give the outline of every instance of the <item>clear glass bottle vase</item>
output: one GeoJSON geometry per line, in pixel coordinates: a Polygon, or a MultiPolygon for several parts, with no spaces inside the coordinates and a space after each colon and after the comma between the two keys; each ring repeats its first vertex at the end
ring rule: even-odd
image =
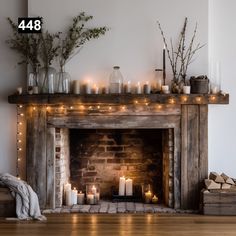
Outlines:
{"type": "Polygon", "coordinates": [[[110,74],[109,83],[109,90],[111,94],[118,94],[123,93],[123,77],[120,71],[120,67],[118,66],[114,66],[113,69],[113,71],[111,75],[110,74]]]}
{"type": "Polygon", "coordinates": [[[53,67],[51,67],[47,66],[49,67],[44,67],[39,70],[39,89],[40,93],[47,94],[53,94],[55,92],[54,83],[55,83],[56,71],[53,67]]]}
{"type": "Polygon", "coordinates": [[[55,87],[55,92],[58,93],[70,93],[71,82],[71,78],[69,74],[70,73],[65,72],[64,65],[57,74],[56,76],[55,87]]]}

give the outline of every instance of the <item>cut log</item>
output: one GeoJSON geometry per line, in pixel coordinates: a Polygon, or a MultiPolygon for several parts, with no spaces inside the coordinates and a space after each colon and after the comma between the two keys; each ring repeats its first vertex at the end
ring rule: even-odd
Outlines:
{"type": "Polygon", "coordinates": [[[219,183],[214,182],[212,179],[205,179],[205,185],[208,190],[215,189],[220,189],[221,188],[221,184],[219,183]]]}
{"type": "Polygon", "coordinates": [[[233,179],[226,175],[227,174],[222,173],[221,175],[227,184],[234,185],[235,184],[233,180],[233,179]]]}
{"type": "Polygon", "coordinates": [[[225,184],[222,184],[221,188],[224,189],[230,189],[231,188],[231,184],[223,183],[225,184]]]}
{"type": "Polygon", "coordinates": [[[211,179],[217,183],[225,183],[225,181],[222,176],[221,176],[216,172],[210,172],[209,179],[211,179]]]}

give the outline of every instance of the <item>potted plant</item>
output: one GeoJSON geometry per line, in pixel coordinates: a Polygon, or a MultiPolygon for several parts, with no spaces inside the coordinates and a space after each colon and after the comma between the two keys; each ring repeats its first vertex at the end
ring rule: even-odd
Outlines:
{"type": "Polygon", "coordinates": [[[87,15],[83,12],[77,16],[73,18],[72,25],[68,29],[64,36],[60,33],[60,43],[58,53],[59,62],[60,70],[57,75],[56,92],[61,93],[69,93],[69,82],[70,78],[69,74],[65,70],[65,64],[69,61],[76,55],[77,55],[82,48],[84,44],[92,39],[96,39],[105,34],[108,29],[107,27],[90,28],[86,28],[86,23],[94,18],[93,16],[87,15]]]}
{"type": "Polygon", "coordinates": [[[38,57],[39,53],[40,38],[40,34],[19,34],[17,25],[10,19],[12,18],[6,18],[9,23],[11,27],[13,32],[13,36],[6,41],[10,48],[16,51],[20,54],[22,59],[18,64],[20,65],[25,64],[30,66],[28,79],[27,84],[28,89],[32,89],[33,86],[37,87],[38,85],[38,68],[40,65],[38,57]]]}
{"type": "Polygon", "coordinates": [[[186,38],[186,33],[188,20],[185,16],[184,24],[180,34],[179,40],[177,44],[177,48],[174,48],[172,39],[170,39],[170,49],[160,23],[158,20],[158,26],[162,36],[165,47],[167,51],[168,59],[169,59],[172,71],[172,92],[174,93],[178,93],[182,92],[183,86],[189,86],[189,83],[187,79],[187,73],[189,66],[193,61],[194,56],[198,50],[199,50],[205,45],[200,45],[199,43],[195,46],[194,47],[194,42],[196,37],[197,29],[197,22],[192,36],[190,42],[187,43],[186,38]]]}
{"type": "Polygon", "coordinates": [[[40,49],[39,56],[42,62],[43,66],[39,71],[39,82],[40,92],[43,93],[52,93],[52,95],[55,91],[54,85],[55,83],[56,71],[51,65],[53,61],[58,55],[59,46],[58,42],[59,38],[59,33],[53,34],[52,34],[47,31],[41,34],[40,41],[40,49]]]}

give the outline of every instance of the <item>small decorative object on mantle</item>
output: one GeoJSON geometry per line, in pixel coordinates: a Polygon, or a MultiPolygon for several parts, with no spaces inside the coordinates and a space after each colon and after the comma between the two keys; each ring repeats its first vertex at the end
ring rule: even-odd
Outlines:
{"type": "Polygon", "coordinates": [[[207,94],[209,91],[209,80],[207,76],[203,75],[204,76],[199,76],[197,77],[193,76],[190,78],[191,92],[191,93],[196,94],[207,94]]]}
{"type": "Polygon", "coordinates": [[[113,72],[111,74],[109,78],[109,90],[111,94],[119,94],[123,93],[123,77],[120,71],[120,67],[118,66],[114,66],[113,68],[113,72]]]}
{"type": "MultiPolygon", "coordinates": [[[[180,93],[182,92],[182,88],[185,84],[186,86],[187,74],[188,66],[192,63],[195,53],[205,45],[203,45],[197,44],[194,48],[194,41],[196,37],[197,29],[197,24],[196,24],[193,35],[190,41],[189,45],[186,45],[186,35],[187,23],[188,21],[186,16],[183,27],[181,31],[179,39],[177,48],[175,50],[173,45],[172,38],[170,41],[170,48],[168,44],[160,23],[159,20],[157,23],[163,39],[164,44],[163,55],[163,64],[164,64],[165,49],[166,49],[168,58],[169,58],[170,64],[171,66],[173,79],[172,80],[172,92],[175,93],[180,93]]],[[[163,70],[164,70],[164,66],[163,65],[163,70]]]]}
{"type": "Polygon", "coordinates": [[[108,29],[107,27],[91,28],[86,27],[87,22],[93,19],[93,16],[87,15],[83,12],[77,16],[73,18],[72,25],[68,29],[63,39],[61,35],[58,55],[59,53],[59,60],[60,70],[57,75],[57,79],[56,92],[61,93],[70,93],[70,78],[69,74],[65,70],[65,64],[69,62],[73,57],[79,53],[82,48],[84,44],[92,39],[96,39],[105,34],[108,29]],[[79,49],[76,51],[74,50],[79,49]]]}

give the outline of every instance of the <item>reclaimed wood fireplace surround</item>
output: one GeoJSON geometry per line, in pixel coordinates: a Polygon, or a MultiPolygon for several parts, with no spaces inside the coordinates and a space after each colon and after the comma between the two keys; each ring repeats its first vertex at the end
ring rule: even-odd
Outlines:
{"type": "Polygon", "coordinates": [[[9,103],[16,104],[24,104],[26,107],[26,120],[27,124],[26,143],[27,164],[26,169],[28,182],[38,194],[41,208],[55,208],[55,128],[104,129],[162,129],[171,130],[173,134],[173,161],[170,162],[171,170],[172,182],[165,180],[165,189],[170,189],[168,185],[172,184],[172,195],[165,194],[173,197],[173,203],[172,207],[186,209],[198,209],[199,203],[200,190],[202,186],[202,180],[208,177],[208,104],[229,104],[229,95],[176,95],[172,94],[168,95],[157,94],[145,95],[75,95],[67,94],[55,95],[13,95],[8,97],[9,103]]]}

